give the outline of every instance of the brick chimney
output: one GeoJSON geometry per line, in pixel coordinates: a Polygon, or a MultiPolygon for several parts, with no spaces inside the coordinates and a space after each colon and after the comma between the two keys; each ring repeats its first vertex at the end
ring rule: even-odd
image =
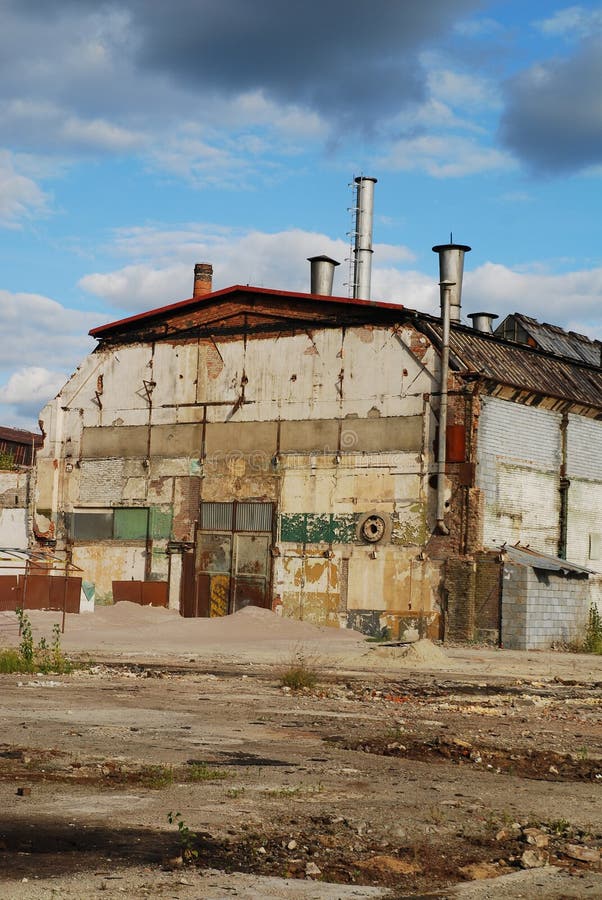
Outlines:
{"type": "Polygon", "coordinates": [[[211,264],[207,263],[196,263],[194,269],[194,286],[193,297],[196,298],[212,292],[212,279],[213,269],[211,264]]]}

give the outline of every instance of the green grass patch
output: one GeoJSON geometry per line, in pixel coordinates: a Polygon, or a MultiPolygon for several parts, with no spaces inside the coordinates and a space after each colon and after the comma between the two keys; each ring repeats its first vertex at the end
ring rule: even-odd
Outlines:
{"type": "Polygon", "coordinates": [[[223,780],[228,778],[230,773],[218,768],[214,768],[202,763],[191,763],[186,773],[186,781],[191,782],[197,782],[219,780],[223,780]]]}

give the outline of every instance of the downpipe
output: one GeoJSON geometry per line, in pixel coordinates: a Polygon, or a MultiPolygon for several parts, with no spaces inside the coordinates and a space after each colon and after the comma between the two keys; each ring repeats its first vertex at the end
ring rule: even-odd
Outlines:
{"type": "Polygon", "coordinates": [[[439,418],[437,482],[436,513],[436,530],[443,535],[449,535],[450,531],[444,521],[445,509],[446,440],[447,430],[449,355],[450,321],[450,300],[451,288],[456,282],[442,281],[440,285],[442,289],[441,303],[442,323],[442,338],[440,380],[440,395],[439,418]]]}

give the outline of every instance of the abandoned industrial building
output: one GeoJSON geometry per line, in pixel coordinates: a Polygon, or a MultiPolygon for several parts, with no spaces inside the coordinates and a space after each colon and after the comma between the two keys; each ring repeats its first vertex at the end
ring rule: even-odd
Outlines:
{"type": "Polygon", "coordinates": [[[36,547],[49,547],[82,571],[84,596],[99,604],[125,599],[169,605],[187,616],[220,616],[251,603],[318,624],[356,628],[364,632],[466,639],[486,636],[515,648],[543,647],[578,634],[597,595],[602,567],[602,374],[599,343],[516,314],[492,331],[493,314],[474,313],[472,328],[460,322],[464,245],[439,245],[442,316],[427,315],[396,304],[368,301],[371,247],[360,240],[356,255],[357,289],[352,298],[331,296],[333,259],[312,257],[312,289],[306,294],[237,285],[213,292],[211,265],[195,266],[194,297],[93,329],[98,345],[41,415],[45,445],[38,451],[32,515],[36,547]]]}

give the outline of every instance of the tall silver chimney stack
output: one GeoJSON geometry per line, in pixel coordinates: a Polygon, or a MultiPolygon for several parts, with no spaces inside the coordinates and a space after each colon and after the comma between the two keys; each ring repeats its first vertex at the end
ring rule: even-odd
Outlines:
{"type": "Polygon", "coordinates": [[[356,220],[354,253],[353,298],[370,300],[371,290],[371,281],[373,218],[374,186],[377,182],[377,178],[359,176],[355,178],[356,190],[356,220]]]}
{"type": "MultiPolygon", "coordinates": [[[[450,289],[450,322],[461,322],[461,300],[464,260],[465,253],[470,251],[472,247],[453,243],[448,244],[435,246],[431,249],[439,255],[439,270],[440,274],[439,283],[450,282],[454,283],[450,289]]],[[[443,305],[443,288],[441,288],[441,301],[443,305]]]]}
{"type": "Polygon", "coordinates": [[[311,294],[328,296],[332,295],[334,274],[334,270],[340,263],[325,255],[320,255],[308,258],[310,265],[310,290],[311,294]]]}

